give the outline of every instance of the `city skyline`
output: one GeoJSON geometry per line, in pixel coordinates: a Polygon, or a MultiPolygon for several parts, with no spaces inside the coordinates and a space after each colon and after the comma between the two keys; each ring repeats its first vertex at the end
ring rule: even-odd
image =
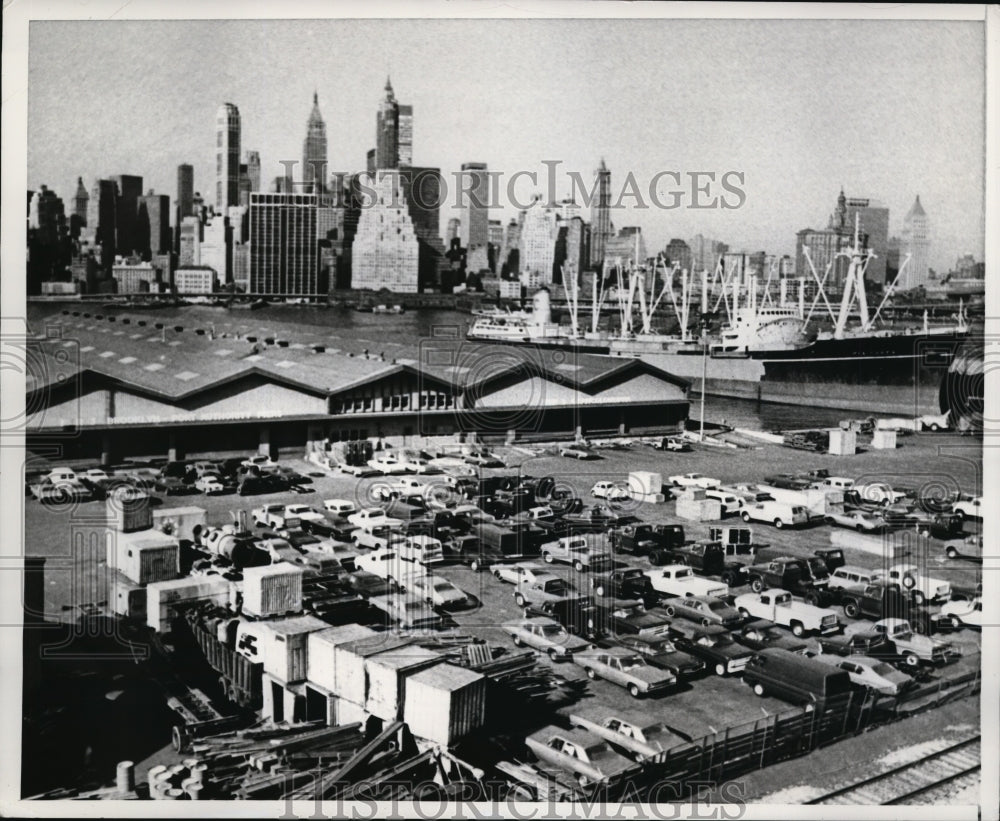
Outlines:
{"type": "MultiPolygon", "coordinates": [[[[477,160],[508,176],[518,170],[537,171],[544,190],[544,160],[558,160],[592,186],[594,169],[602,156],[612,170],[612,199],[630,171],[642,184],[661,171],[742,171],[747,203],[736,210],[613,210],[614,226],[640,225],[650,248],[663,248],[672,237],[712,236],[744,250],[793,255],[796,231],[824,226],[833,189],[880,200],[890,208],[890,231],[900,233],[903,217],[918,194],[934,221],[931,266],[941,270],[963,252],[983,256],[983,92],[981,27],[975,23],[756,21],[570,21],[561,40],[553,38],[553,20],[492,21],[491,30],[503,29],[482,84],[460,83],[478,52],[458,34],[475,32],[476,20],[348,21],[316,21],[305,30],[282,21],[71,23],[35,23],[31,32],[31,68],[58,55],[65,65],[61,72],[33,72],[29,108],[29,188],[46,184],[67,202],[80,175],[89,187],[95,178],[134,173],[176,205],[176,166],[194,165],[194,189],[214,201],[214,114],[224,101],[238,106],[242,123],[241,146],[262,153],[262,181],[280,175],[280,159],[302,161],[302,126],[316,91],[325,101],[330,170],[361,171],[375,140],[373,124],[387,75],[413,112],[413,165],[439,167],[449,182],[465,162],[477,160]],[[198,51],[180,94],[166,69],[147,67],[152,54],[141,45],[154,36],[180,57],[198,51]],[[267,76],[284,90],[279,100],[263,99],[247,52],[256,32],[275,48],[267,76]],[[100,91],[96,99],[57,93],[66,75],[100,91]],[[433,57],[417,47],[431,37],[450,44],[446,55],[433,57]],[[130,108],[138,90],[157,103],[154,114],[130,108]],[[525,60],[531,42],[544,43],[550,54],[525,60]],[[385,38],[395,43],[390,60],[376,45],[385,38]],[[671,53],[651,47],[671,32],[671,53]],[[566,64],[574,46],[587,56],[566,64]],[[795,60],[801,71],[787,72],[787,61],[795,60]],[[634,92],[621,94],[623,77],[634,92]],[[662,71],[647,72],[652,59],[662,71]]],[[[458,215],[453,196],[441,211],[441,224],[458,215]]],[[[488,217],[507,222],[516,211],[492,208],[488,217]]]]}

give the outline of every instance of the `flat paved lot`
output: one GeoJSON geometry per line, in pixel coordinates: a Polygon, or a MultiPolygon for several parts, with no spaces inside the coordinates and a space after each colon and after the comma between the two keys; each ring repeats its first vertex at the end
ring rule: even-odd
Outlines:
{"type": "MultiPolygon", "coordinates": [[[[664,454],[639,444],[628,450],[602,450],[602,459],[583,463],[552,455],[528,456],[515,449],[499,449],[509,465],[531,476],[550,476],[588,501],[593,483],[604,479],[625,481],[630,470],[649,470],[669,474],[695,471],[729,482],[759,482],[766,474],[826,467],[832,475],[878,478],[906,486],[936,485],[979,493],[981,442],[944,434],[926,434],[901,440],[903,446],[894,451],[871,451],[851,457],[835,457],[767,445],[755,450],[735,450],[697,446],[692,452],[664,454]]],[[[31,499],[25,499],[26,555],[50,557],[46,571],[46,610],[49,618],[70,619],[72,604],[104,600],[104,502],[87,503],[68,510],[48,508],[31,499]]],[[[559,708],[564,713],[580,710],[613,713],[635,720],[660,720],[694,737],[787,709],[785,702],[755,696],[739,677],[723,678],[707,674],[657,699],[632,700],[622,688],[605,681],[590,682],[580,703],[559,708]]],[[[344,498],[371,505],[369,489],[377,480],[337,476],[314,477],[314,492],[306,495],[291,493],[254,497],[193,495],[163,498],[163,507],[196,505],[206,509],[210,525],[231,522],[230,511],[276,502],[303,502],[321,508],[323,499],[344,498]]],[[[512,587],[486,573],[476,574],[459,565],[436,570],[481,600],[481,607],[455,614],[459,631],[511,647],[498,625],[522,615],[512,597],[512,587]]],[[[822,525],[802,530],[777,530],[766,525],[754,525],[756,539],[800,556],[830,545],[830,527],[822,525]]],[[[928,572],[958,584],[974,584],[980,575],[980,566],[961,560],[949,561],[941,555],[940,542],[928,540],[928,572]]],[[[978,667],[979,634],[965,630],[947,635],[966,655],[952,670],[978,667]]],[[[638,505],[635,514],[646,521],[677,522],[673,503],[638,505]]],[[[874,568],[884,564],[881,556],[848,549],[848,563],[874,568]]],[[[568,681],[587,678],[576,664],[543,661],[568,681]]],[[[688,539],[707,538],[710,523],[685,524],[688,539]]],[[[314,470],[299,459],[282,457],[281,461],[306,474],[314,470]]],[[[572,569],[553,564],[554,571],[571,579],[572,569]]],[[[848,624],[848,631],[865,628],[869,622],[848,624]]],[[[649,567],[644,559],[628,560],[639,567],[649,567]]]]}

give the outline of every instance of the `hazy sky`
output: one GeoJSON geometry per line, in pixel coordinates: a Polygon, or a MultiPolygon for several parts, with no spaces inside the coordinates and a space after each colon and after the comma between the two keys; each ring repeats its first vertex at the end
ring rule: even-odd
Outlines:
{"type": "MultiPolygon", "coordinates": [[[[449,175],[467,161],[481,161],[506,175],[522,169],[546,176],[542,160],[561,160],[556,194],[569,193],[566,169],[579,172],[589,185],[602,155],[611,169],[614,196],[630,171],[644,190],[659,171],[742,171],[746,203],[736,210],[648,209],[612,213],[615,225],[641,224],[651,252],[673,238],[704,234],[748,251],[792,253],[797,229],[824,226],[842,184],[848,196],[875,197],[890,208],[890,231],[899,233],[905,213],[918,193],[933,226],[932,266],[946,271],[961,251],[983,255],[984,103],[984,32],[982,23],[953,22],[592,20],[359,20],[353,21],[33,22],[30,29],[28,186],[48,185],[68,202],[81,175],[89,188],[95,177],[135,173],[159,193],[176,194],[176,165],[186,161],[195,167],[195,189],[214,200],[214,113],[223,100],[235,103],[242,114],[243,147],[260,150],[266,189],[285,159],[299,159],[314,89],[327,125],[331,169],[361,170],[374,141],[375,114],[388,72],[399,100],[414,107],[414,164],[439,167],[449,175]]],[[[672,178],[661,178],[661,200],[669,203],[672,178]]],[[[523,199],[532,186],[523,180],[516,190],[523,199]]],[[[508,208],[490,217],[508,220],[515,210],[508,208]]],[[[450,213],[442,209],[442,234],[450,213]]]]}

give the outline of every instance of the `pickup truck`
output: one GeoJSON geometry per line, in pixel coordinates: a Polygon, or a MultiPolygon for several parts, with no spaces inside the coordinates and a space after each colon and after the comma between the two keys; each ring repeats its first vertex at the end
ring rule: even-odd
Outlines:
{"type": "Polygon", "coordinates": [[[522,577],[515,585],[513,596],[516,603],[519,607],[525,607],[529,605],[539,607],[543,610],[549,610],[554,602],[579,595],[572,585],[556,575],[548,573],[541,573],[536,575],[529,581],[522,577]]]}
{"type": "Polygon", "coordinates": [[[589,581],[590,587],[598,597],[610,596],[616,598],[641,600],[647,607],[655,605],[659,598],[649,578],[639,567],[619,567],[606,572],[591,575],[589,581]]]}
{"type": "Polygon", "coordinates": [[[795,600],[790,592],[779,589],[769,589],[762,593],[749,593],[736,597],[735,606],[743,616],[769,620],[775,623],[789,628],[796,637],[801,637],[810,631],[826,634],[838,632],[842,627],[835,612],[795,600]]]}
{"type": "Polygon", "coordinates": [[[670,620],[663,611],[646,609],[640,601],[620,600],[609,605],[597,604],[598,624],[603,628],[611,631],[615,636],[628,635],[663,635],[669,630],[670,620]]]}
{"type": "Polygon", "coordinates": [[[653,589],[658,593],[668,596],[676,597],[709,596],[719,597],[728,595],[730,589],[726,584],[699,577],[694,574],[692,568],[681,564],[674,564],[645,571],[653,589]]]}
{"type": "Polygon", "coordinates": [[[570,564],[579,572],[586,570],[600,571],[609,568],[612,563],[612,554],[603,539],[589,538],[582,536],[567,536],[542,545],[541,554],[544,561],[548,563],[559,562],[570,564]]]}
{"type": "Polygon", "coordinates": [[[701,659],[719,676],[733,675],[742,671],[753,654],[752,650],[734,641],[725,628],[717,625],[703,626],[688,622],[676,621],[671,626],[669,635],[679,649],[701,659]]]}
{"type": "Polygon", "coordinates": [[[951,584],[945,580],[922,575],[917,565],[909,564],[899,564],[891,566],[888,570],[887,575],[888,581],[901,585],[904,590],[908,592],[915,604],[922,605],[927,602],[942,603],[949,601],[951,597],[951,584]]]}
{"type": "Polygon", "coordinates": [[[662,564],[667,561],[667,551],[672,548],[683,546],[685,538],[683,525],[665,525],[658,528],[650,524],[628,525],[611,533],[611,544],[616,551],[639,556],[647,556],[653,565],[662,564]]]}
{"type": "Polygon", "coordinates": [[[662,564],[683,564],[704,575],[719,576],[724,584],[730,586],[738,586],[744,583],[743,572],[744,565],[736,561],[726,561],[726,546],[719,542],[700,541],[661,552],[662,564]]]}
{"type": "Polygon", "coordinates": [[[377,550],[400,544],[404,541],[404,537],[394,534],[389,528],[379,526],[369,530],[359,529],[354,531],[351,537],[353,544],[359,547],[377,550]]]}
{"type": "Polygon", "coordinates": [[[803,597],[808,603],[815,605],[824,605],[832,601],[833,597],[828,588],[828,577],[823,578],[820,571],[810,567],[807,560],[785,556],[763,563],[744,567],[744,576],[755,594],[770,588],[788,590],[803,597]]]}
{"type": "Polygon", "coordinates": [[[916,632],[906,619],[891,618],[881,620],[874,625],[874,631],[883,635],[894,644],[907,666],[916,667],[922,662],[936,665],[943,665],[961,658],[961,652],[949,642],[937,640],[916,632]]]}
{"type": "Polygon", "coordinates": [[[251,512],[251,518],[255,525],[262,527],[266,527],[279,528],[284,526],[284,518],[285,504],[268,504],[255,508],[251,512]]]}
{"type": "Polygon", "coordinates": [[[347,521],[351,524],[363,530],[371,530],[377,527],[387,527],[391,529],[399,527],[403,524],[402,520],[394,518],[390,518],[382,508],[365,508],[355,513],[351,514],[347,517],[347,521]]]}
{"type": "Polygon", "coordinates": [[[863,617],[877,620],[891,618],[908,620],[919,633],[932,633],[938,619],[900,590],[899,585],[893,582],[884,581],[859,588],[841,589],[841,603],[845,616],[852,619],[863,617]]]}

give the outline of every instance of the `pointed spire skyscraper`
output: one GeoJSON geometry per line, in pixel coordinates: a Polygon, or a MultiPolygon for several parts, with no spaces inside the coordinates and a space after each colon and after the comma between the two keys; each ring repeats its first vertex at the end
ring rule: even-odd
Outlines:
{"type": "Polygon", "coordinates": [[[305,193],[324,193],[326,189],[326,182],[328,159],[328,150],[325,124],[318,106],[318,93],[314,91],[313,106],[307,124],[307,133],[304,141],[303,152],[303,180],[305,193]]]}

